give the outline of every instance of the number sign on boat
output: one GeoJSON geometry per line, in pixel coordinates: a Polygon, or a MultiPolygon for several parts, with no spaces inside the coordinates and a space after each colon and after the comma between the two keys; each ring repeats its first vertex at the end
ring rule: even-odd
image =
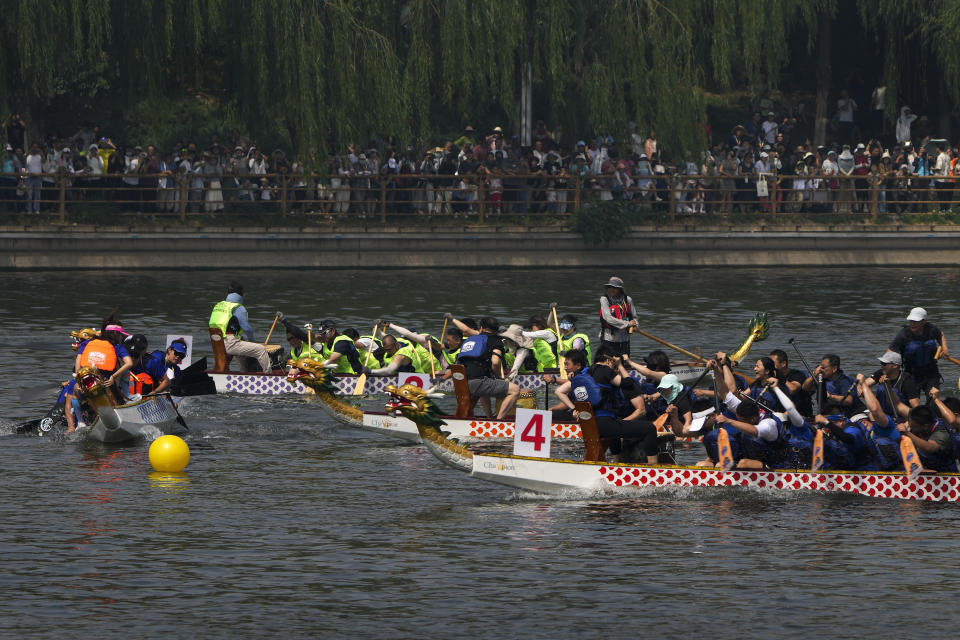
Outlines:
{"type": "Polygon", "coordinates": [[[548,410],[538,410],[519,408],[516,412],[516,426],[514,432],[514,455],[546,458],[550,458],[552,412],[548,410]]]}
{"type": "Polygon", "coordinates": [[[405,372],[398,374],[398,386],[402,386],[408,384],[416,386],[422,389],[429,389],[432,385],[431,378],[428,374],[420,373],[405,372]]]}

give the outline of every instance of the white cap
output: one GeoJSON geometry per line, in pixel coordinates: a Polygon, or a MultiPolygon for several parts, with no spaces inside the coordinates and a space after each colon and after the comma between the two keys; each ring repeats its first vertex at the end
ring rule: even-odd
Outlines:
{"type": "Polygon", "coordinates": [[[911,311],[907,318],[908,321],[921,321],[926,320],[927,316],[927,312],[923,308],[919,307],[914,307],[911,311]]]}
{"type": "Polygon", "coordinates": [[[892,351],[888,351],[877,359],[882,363],[887,364],[891,364],[902,365],[902,358],[901,354],[892,351]]]}
{"type": "Polygon", "coordinates": [[[690,426],[687,432],[694,433],[701,431],[708,417],[715,412],[714,406],[699,412],[693,412],[692,421],[690,426]]]}

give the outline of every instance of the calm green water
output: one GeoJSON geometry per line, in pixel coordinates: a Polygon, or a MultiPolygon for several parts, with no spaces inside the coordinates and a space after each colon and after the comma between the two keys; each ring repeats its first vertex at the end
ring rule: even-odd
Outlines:
{"type": "MultiPolygon", "coordinates": [[[[535,496],[480,482],[443,467],[422,448],[405,446],[338,426],[304,398],[219,397],[191,398],[183,411],[190,426],[191,463],[182,482],[151,479],[146,443],[115,448],[5,435],[0,438],[0,509],[3,515],[0,617],[7,637],[53,638],[210,637],[569,637],[711,636],[953,637],[956,624],[951,598],[959,591],[958,506],[769,492],[663,489],[616,495],[535,496]]],[[[960,354],[960,321],[955,314],[959,270],[871,269],[621,271],[648,331],[690,349],[729,349],[740,343],[753,312],[769,311],[772,335],[752,352],[758,355],[796,339],[811,364],[826,352],[838,352],[846,373],[869,372],[912,306],[924,306],[960,354]]],[[[597,327],[597,302],[607,271],[241,272],[251,318],[262,339],[276,309],[302,322],[334,317],[367,333],[378,317],[439,333],[444,311],[519,321],[556,301],[593,335],[597,327]]],[[[193,335],[203,353],[208,313],[233,274],[225,272],[100,274],[82,273],[0,274],[0,327],[6,339],[6,363],[0,383],[0,434],[47,409],[51,400],[19,403],[18,389],[61,379],[71,367],[68,330],[93,325],[116,303],[126,326],[159,342],[166,333],[193,335]]],[[[955,391],[960,368],[943,364],[947,387],[955,391]]],[[[637,337],[636,354],[655,347],[637,337]]]]}

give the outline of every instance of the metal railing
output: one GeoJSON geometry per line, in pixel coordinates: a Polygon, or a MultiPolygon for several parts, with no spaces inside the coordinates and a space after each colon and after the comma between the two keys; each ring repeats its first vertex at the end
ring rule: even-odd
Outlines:
{"type": "Polygon", "coordinates": [[[618,174],[595,176],[492,174],[450,175],[414,174],[329,177],[276,174],[236,176],[225,175],[111,174],[92,176],[77,174],[0,174],[0,213],[51,213],[65,222],[79,211],[98,211],[122,215],[176,218],[185,222],[189,217],[247,215],[264,220],[301,213],[332,222],[417,219],[422,220],[461,219],[476,223],[565,221],[590,202],[620,201],[623,206],[671,221],[700,216],[740,214],[779,217],[848,215],[867,218],[914,213],[941,213],[960,208],[960,178],[925,176],[809,176],[767,175],[755,176],[687,175],[634,176],[628,181],[618,174]]]}

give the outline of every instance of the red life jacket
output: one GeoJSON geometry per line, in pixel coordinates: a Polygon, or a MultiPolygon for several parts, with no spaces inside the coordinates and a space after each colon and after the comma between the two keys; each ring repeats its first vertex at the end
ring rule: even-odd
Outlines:
{"type": "Polygon", "coordinates": [[[142,395],[146,393],[150,393],[154,387],[154,380],[147,372],[141,372],[143,373],[130,374],[130,395],[138,394],[142,395]]]}
{"type": "MultiPolygon", "coordinates": [[[[632,310],[626,296],[624,296],[622,303],[612,304],[608,297],[608,304],[611,314],[616,318],[622,320],[628,320],[632,310]]],[[[602,310],[600,312],[600,319],[602,324],[605,329],[616,329],[604,320],[602,310]]]]}

